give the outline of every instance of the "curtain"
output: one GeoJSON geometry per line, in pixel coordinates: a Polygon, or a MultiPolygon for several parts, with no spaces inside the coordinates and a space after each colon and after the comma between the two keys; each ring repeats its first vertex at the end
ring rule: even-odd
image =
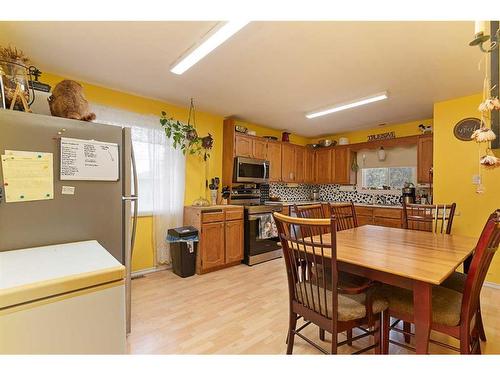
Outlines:
{"type": "Polygon", "coordinates": [[[96,122],[101,123],[131,127],[132,138],[138,173],[139,211],[140,215],[149,215],[153,217],[152,235],[155,252],[156,265],[169,265],[171,261],[169,246],[166,240],[167,229],[180,226],[183,222],[183,215],[185,180],[185,157],[182,152],[171,147],[171,140],[167,139],[159,123],[159,116],[144,115],[93,104],[92,109],[96,114],[96,122]]]}

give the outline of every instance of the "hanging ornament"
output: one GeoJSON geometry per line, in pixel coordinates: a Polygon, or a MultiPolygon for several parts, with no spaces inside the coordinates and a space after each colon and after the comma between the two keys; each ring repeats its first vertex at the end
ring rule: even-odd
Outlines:
{"type": "Polygon", "coordinates": [[[497,156],[489,155],[485,155],[480,158],[480,164],[481,164],[486,167],[490,168],[494,168],[500,166],[500,158],[495,157],[497,156]]]}
{"type": "Polygon", "coordinates": [[[490,129],[483,125],[480,129],[475,130],[471,136],[471,139],[475,139],[474,140],[479,143],[485,142],[489,142],[497,138],[494,132],[490,129]]]}

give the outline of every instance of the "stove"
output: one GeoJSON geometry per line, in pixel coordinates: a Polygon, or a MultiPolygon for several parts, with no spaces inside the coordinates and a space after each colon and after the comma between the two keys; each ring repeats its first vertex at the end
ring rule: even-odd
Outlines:
{"type": "Polygon", "coordinates": [[[258,204],[256,205],[244,205],[244,263],[250,266],[270,260],[282,257],[282,251],[281,244],[278,237],[266,238],[262,238],[260,232],[261,220],[267,220],[269,216],[274,212],[282,212],[282,206],[273,206],[258,204]]]}

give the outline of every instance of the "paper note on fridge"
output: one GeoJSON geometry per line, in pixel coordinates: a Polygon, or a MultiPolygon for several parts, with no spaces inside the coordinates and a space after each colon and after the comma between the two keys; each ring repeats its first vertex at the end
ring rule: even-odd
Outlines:
{"type": "Polygon", "coordinates": [[[14,154],[1,155],[1,159],[5,199],[6,203],[39,200],[53,199],[54,192],[53,167],[53,156],[49,153],[39,153],[21,152],[17,155],[15,151],[14,154]]]}
{"type": "Polygon", "coordinates": [[[119,180],[119,157],[118,144],[90,140],[86,140],[70,138],[61,138],[61,143],[60,180],[83,180],[106,181],[115,181],[119,180]]]}

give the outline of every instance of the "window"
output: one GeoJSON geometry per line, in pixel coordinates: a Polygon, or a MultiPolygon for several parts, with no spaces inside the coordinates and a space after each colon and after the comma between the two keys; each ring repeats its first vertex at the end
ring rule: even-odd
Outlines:
{"type": "Polygon", "coordinates": [[[387,168],[362,168],[362,184],[363,188],[372,189],[381,189],[385,186],[387,186],[391,189],[401,189],[407,181],[415,184],[416,167],[389,167],[387,168]]]}
{"type": "Polygon", "coordinates": [[[132,127],[132,137],[137,169],[139,196],[138,200],[139,214],[144,215],[150,215],[154,210],[154,193],[155,167],[158,168],[157,164],[164,162],[166,151],[166,145],[160,141],[164,140],[161,130],[158,135],[156,130],[132,127]]]}

